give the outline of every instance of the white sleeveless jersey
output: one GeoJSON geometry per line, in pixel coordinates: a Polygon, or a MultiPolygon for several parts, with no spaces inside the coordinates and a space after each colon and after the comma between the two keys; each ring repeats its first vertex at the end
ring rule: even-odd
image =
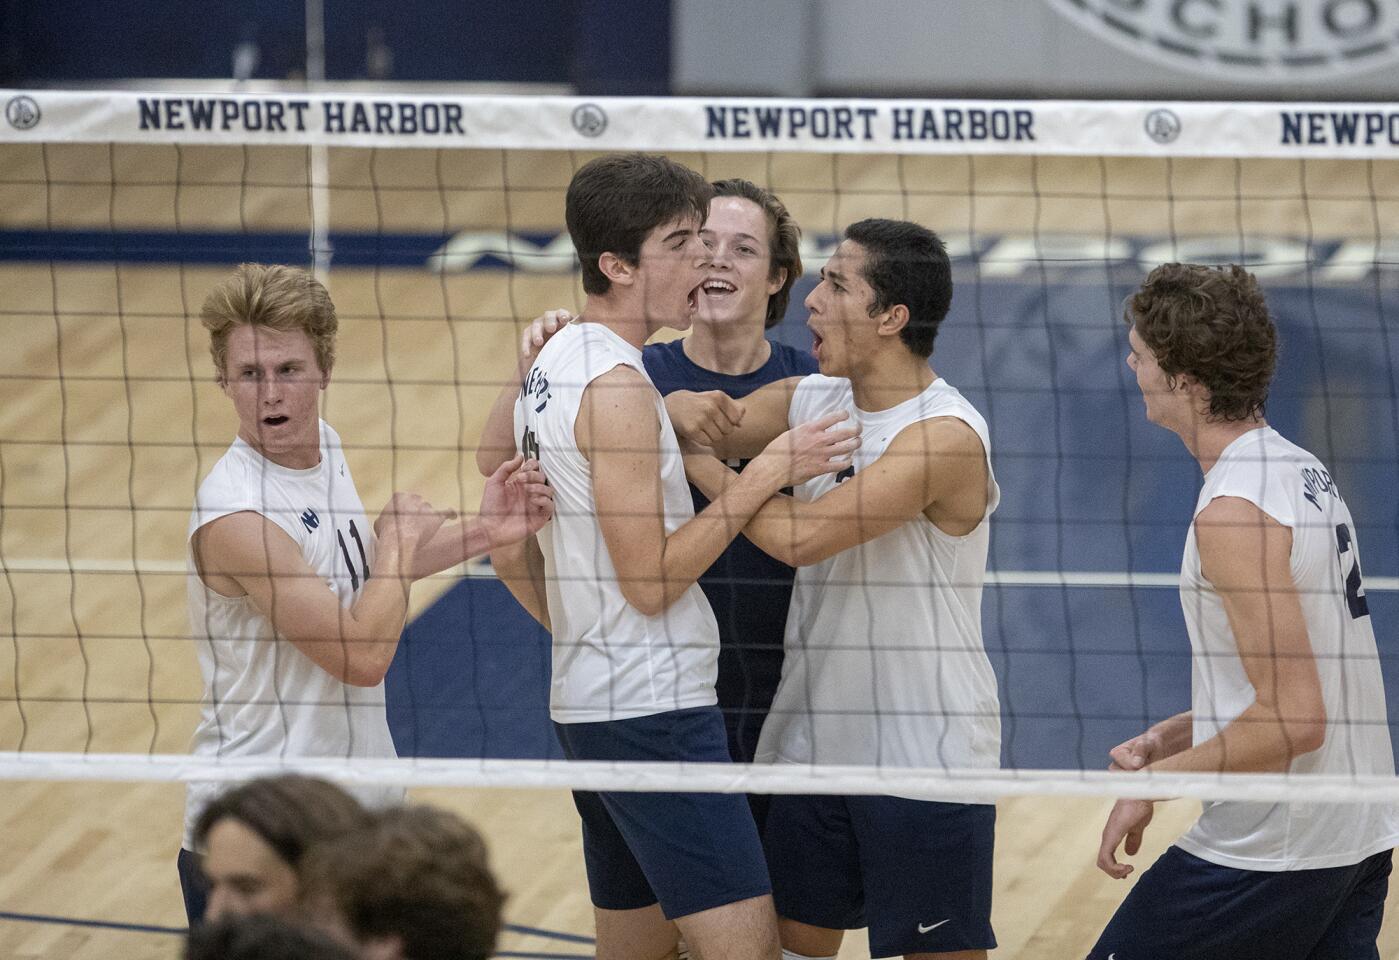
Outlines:
{"type": "MultiPolygon", "coordinates": [[[[386,717],[384,684],[365,689],[340,682],[275,633],[270,622],[247,597],[227,598],[207,588],[195,571],[192,548],[187,546],[188,602],[191,626],[205,687],[200,721],[190,751],[200,757],[395,757],[386,717]]],[[[189,524],[189,541],[199,528],[223,516],[244,511],[261,514],[286,532],[300,547],[307,564],[347,609],[354,603],[373,569],[376,544],[335,431],[322,421],[320,465],[306,470],[289,469],[268,460],[237,438],[200,486],[189,524]]],[[[227,785],[194,781],[187,790],[184,845],[191,850],[193,824],[208,801],[227,785]]],[[[398,788],[356,788],[353,792],[365,803],[381,806],[402,799],[398,788]]]]}
{"type": "MultiPolygon", "coordinates": [[[[529,373],[514,411],[515,434],[524,453],[538,458],[555,493],[554,517],[538,534],[546,571],[546,590],[553,635],[551,717],[561,723],[618,720],[716,704],[718,625],[697,583],[658,616],[646,616],[626,601],[598,522],[590,465],[576,445],[574,429],[585,388],[596,378],[620,366],[630,366],[649,382],[640,351],[600,323],[576,322],[565,327],[544,346],[529,373]]],[[[668,536],[695,515],[679,446],[659,393],[648,385],[659,415],[664,527],[668,536]]]]}
{"type": "MultiPolygon", "coordinates": [[[[1266,426],[1243,434],[1228,446],[1206,476],[1196,507],[1196,516],[1218,497],[1244,498],[1292,532],[1291,567],[1321,683],[1328,720],[1323,747],[1293,759],[1290,774],[1394,775],[1383,682],[1372,625],[1366,609],[1352,517],[1329,473],[1316,458],[1266,426]]],[[[1399,838],[1399,813],[1393,805],[1290,804],[1207,802],[1200,820],[1177,842],[1183,849],[1210,862],[1238,869],[1278,871],[1345,866],[1394,846],[1399,838]]],[[[1256,694],[1246,675],[1220,596],[1203,576],[1193,524],[1186,541],[1181,577],[1181,600],[1192,649],[1193,743],[1198,744],[1213,737],[1252,703],[1256,694]]]]}
{"type": "MultiPolygon", "coordinates": [[[[920,394],[890,409],[873,413],[857,409],[849,380],[810,375],[799,384],[790,404],[789,421],[793,426],[841,410],[848,411],[863,440],[852,465],[858,474],[879,458],[902,430],[922,420],[945,417],[959,418],[975,430],[987,455],[988,503],[982,522],[967,536],[949,536],[922,515],[881,536],[818,563],[798,569],[786,627],[785,656],[780,684],[760,736],[758,760],[779,762],[956,768],[994,768],[1000,764],[1000,717],[997,684],[981,638],[981,603],[989,541],[989,517],[999,503],[999,489],[990,470],[990,442],[985,421],[958,391],[939,378],[920,394]]],[[[845,478],[841,474],[820,476],[796,488],[795,496],[802,501],[816,501],[845,478]]]]}

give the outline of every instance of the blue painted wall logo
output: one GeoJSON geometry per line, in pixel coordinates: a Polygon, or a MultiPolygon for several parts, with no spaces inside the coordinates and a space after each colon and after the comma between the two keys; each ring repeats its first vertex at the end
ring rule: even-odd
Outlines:
{"type": "Polygon", "coordinates": [[[595,138],[599,136],[606,130],[608,123],[608,117],[606,113],[600,106],[590,103],[584,103],[574,109],[571,116],[572,124],[576,132],[586,137],[595,138]]]}
{"type": "Polygon", "coordinates": [[[1387,0],[1078,0],[1046,0],[1060,13],[1122,49],[1194,73],[1257,81],[1316,78],[1363,72],[1399,62],[1399,4],[1387,0]]]}
{"type": "Polygon", "coordinates": [[[28,130],[37,126],[41,118],[41,111],[36,101],[28,96],[20,95],[11,98],[6,106],[5,114],[7,120],[12,127],[19,130],[28,130]]]}

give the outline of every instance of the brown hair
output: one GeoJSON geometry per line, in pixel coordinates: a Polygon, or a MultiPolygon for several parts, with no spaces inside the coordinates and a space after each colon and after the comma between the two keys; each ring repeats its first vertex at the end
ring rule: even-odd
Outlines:
{"type": "Polygon", "coordinates": [[[716,181],[713,185],[716,197],[736,197],[748,200],[758,206],[765,214],[769,230],[770,279],[775,278],[780,270],[786,269],[785,280],[781,288],[769,297],[764,329],[773,327],[782,321],[788,306],[793,285],[804,274],[800,253],[801,230],[783,203],[771,192],[748,180],[735,178],[716,181]]]}
{"type": "Polygon", "coordinates": [[[228,337],[237,325],[263,326],[283,332],[302,330],[311,339],[321,373],[329,373],[335,360],[335,340],[338,324],[334,306],[324,286],[305,270],[291,266],[244,263],[227,279],[214,288],[205,299],[200,312],[201,322],[210,335],[210,349],[219,381],[224,379],[228,337]]]}
{"type": "Polygon", "coordinates": [[[404,956],[418,960],[484,960],[493,953],[501,922],[501,908],[505,898],[488,867],[485,843],[475,829],[451,812],[427,806],[415,805],[383,810],[369,827],[316,847],[308,857],[303,900],[312,911],[329,904],[339,911],[358,941],[395,936],[401,941],[404,956]]]}
{"type": "Polygon", "coordinates": [[[666,157],[637,153],[602,156],[587,163],[575,173],[566,191],[566,224],[581,264],[583,288],[587,294],[606,294],[612,283],[602,272],[598,262],[601,255],[607,252],[634,266],[639,262],[640,248],[647,234],[657,227],[682,217],[693,217],[702,224],[713,192],[709,184],[696,172],[666,157]]]}
{"type": "Polygon", "coordinates": [[[214,798],[199,815],[192,832],[196,846],[202,848],[216,823],[226,819],[234,820],[250,829],[272,848],[281,859],[294,869],[298,868],[306,852],[313,844],[337,837],[364,826],[369,820],[369,815],[356,799],[334,784],[323,780],[297,775],[286,775],[249,781],[214,798]]]}
{"type": "Polygon", "coordinates": [[[1159,368],[1172,380],[1186,374],[1210,391],[1209,413],[1212,420],[1241,421],[1262,417],[1276,365],[1278,335],[1255,277],[1240,266],[1214,267],[1195,264],[1167,263],[1152,270],[1139,291],[1127,299],[1124,317],[1155,355],[1159,368]]]}
{"type": "Polygon", "coordinates": [[[199,923],[190,928],[183,955],[184,960],[355,960],[356,954],[347,947],[317,931],[294,925],[282,919],[268,916],[250,915],[199,923]]]}

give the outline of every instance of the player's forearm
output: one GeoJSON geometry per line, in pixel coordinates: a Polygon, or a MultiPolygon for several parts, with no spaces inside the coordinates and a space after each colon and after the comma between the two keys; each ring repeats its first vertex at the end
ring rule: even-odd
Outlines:
{"type": "Polygon", "coordinates": [[[1257,701],[1227,725],[1214,737],[1151,764],[1148,769],[1165,772],[1284,772],[1294,758],[1320,748],[1325,736],[1325,718],[1305,711],[1285,711],[1274,705],[1257,701]]]}
{"type": "Polygon", "coordinates": [[[520,391],[519,383],[506,383],[498,395],[487,418],[477,450],[476,459],[478,469],[483,476],[489,476],[504,463],[515,455],[514,420],[514,406],[520,391]]]}
{"type": "Polygon", "coordinates": [[[301,633],[297,646],[312,659],[343,682],[355,686],[374,686],[382,681],[394,657],[407,616],[410,578],[401,575],[401,556],[396,546],[381,544],[377,552],[375,569],[352,607],[344,611],[335,636],[318,637],[311,633],[301,633]]]}
{"type": "Polygon", "coordinates": [[[1193,715],[1191,711],[1185,711],[1154,724],[1148,731],[1156,737],[1160,747],[1162,757],[1171,756],[1191,748],[1193,736],[1193,715]]]}
{"type": "Polygon", "coordinates": [[[781,486],[780,478],[761,468],[751,469],[739,475],[699,514],[666,538],[658,564],[643,563],[632,565],[631,582],[620,584],[629,602],[647,615],[657,615],[681,597],[715,561],[739,533],[751,517],[781,486]]]}
{"type": "Polygon", "coordinates": [[[548,609],[543,558],[535,538],[530,537],[523,541],[498,548],[492,551],[491,558],[496,574],[523,608],[547,630],[552,630],[548,609]]]}
{"type": "Polygon", "coordinates": [[[440,529],[430,542],[420,545],[413,556],[412,579],[418,579],[453,568],[471,558],[488,553],[501,544],[493,541],[489,525],[478,518],[446,525],[440,529]]]}
{"type": "MultiPolygon", "coordinates": [[[[801,536],[816,529],[815,525],[798,523],[797,514],[801,507],[794,499],[779,493],[765,500],[740,531],[768,555],[790,566],[800,566],[814,561],[807,558],[813,545],[801,536]]],[[[687,478],[713,502],[743,476],[712,457],[694,454],[685,457],[687,478]]]]}

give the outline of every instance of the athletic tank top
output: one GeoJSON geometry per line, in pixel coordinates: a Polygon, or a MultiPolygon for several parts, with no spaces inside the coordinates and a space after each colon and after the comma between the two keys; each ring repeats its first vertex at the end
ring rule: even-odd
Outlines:
{"type": "Polygon", "coordinates": [[[694,516],[677,439],[662,402],[645,371],[640,350],[600,323],[576,322],[565,327],[545,345],[528,374],[514,412],[515,434],[522,452],[538,458],[555,494],[554,517],[538,534],[546,572],[546,591],[553,632],[553,667],[550,704],[552,718],[559,723],[610,721],[716,704],[715,683],[718,644],[717,623],[697,583],[659,615],[647,616],[626,602],[598,522],[590,465],[576,445],[574,430],[584,391],[594,379],[622,365],[641,373],[659,415],[664,527],[668,536],[694,516]]]}
{"type": "MultiPolygon", "coordinates": [[[[1291,774],[1394,775],[1384,691],[1374,633],[1366,607],[1353,520],[1332,477],[1316,458],[1265,425],[1233,440],[1207,474],[1196,504],[1196,516],[1218,497],[1244,498],[1292,532],[1291,567],[1321,683],[1328,720],[1323,747],[1294,759],[1289,768],[1291,774]]],[[[1210,862],[1239,869],[1275,871],[1345,866],[1394,846],[1399,837],[1399,818],[1393,805],[1291,804],[1207,802],[1200,820],[1177,842],[1183,849],[1210,862]]],[[[1181,574],[1181,601],[1192,649],[1193,740],[1196,745],[1214,736],[1253,702],[1256,694],[1248,680],[1219,594],[1202,574],[1194,526],[1187,537],[1181,574]]]]}
{"type": "MultiPolygon", "coordinates": [[[[320,464],[300,471],[270,461],[237,438],[200,486],[189,524],[187,547],[187,597],[192,633],[204,683],[201,717],[190,750],[200,757],[395,757],[386,716],[384,683],[366,689],[342,683],[276,634],[270,622],[247,597],[227,598],[207,588],[196,572],[191,544],[196,530],[221,517],[244,511],[262,514],[297,542],[308,565],[346,609],[353,605],[373,568],[376,545],[336,432],[322,420],[320,464]]],[[[191,850],[193,823],[209,800],[228,785],[215,782],[191,782],[187,791],[184,844],[191,850]]],[[[402,789],[370,787],[351,791],[366,804],[381,806],[402,799],[402,789]]]]}
{"type": "Polygon", "coordinates": [[[949,536],[922,515],[879,537],[797,571],[786,631],[783,676],[760,739],[759,760],[780,762],[950,768],[995,768],[1000,758],[1000,714],[996,680],[983,646],[980,610],[989,540],[989,517],[999,503],[999,489],[990,470],[988,429],[981,415],[952,387],[939,378],[920,394],[888,410],[871,413],[856,408],[850,381],[815,375],[804,378],[793,395],[788,420],[794,425],[847,409],[863,440],[850,473],[821,476],[795,489],[797,499],[813,502],[878,459],[903,429],[922,420],[955,416],[976,431],[987,456],[988,502],[983,520],[968,536],[949,536]]]}

